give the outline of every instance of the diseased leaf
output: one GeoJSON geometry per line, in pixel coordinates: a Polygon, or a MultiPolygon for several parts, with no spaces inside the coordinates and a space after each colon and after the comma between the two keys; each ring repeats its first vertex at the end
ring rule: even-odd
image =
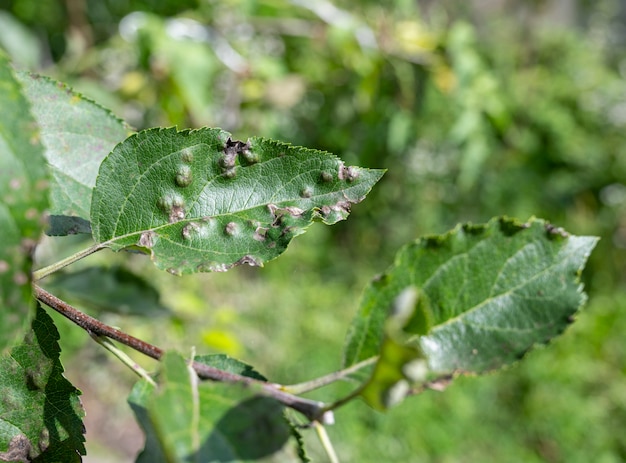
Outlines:
{"type": "Polygon", "coordinates": [[[80,455],[85,455],[83,418],[84,414],[79,398],[80,393],[63,375],[63,368],[59,360],[60,348],[58,344],[59,334],[51,319],[44,309],[39,307],[31,329],[22,343],[15,346],[9,354],[0,358],[0,461],[24,462],[32,461],[68,463],[81,461],[80,455]]]}
{"type": "Polygon", "coordinates": [[[144,380],[136,384],[129,398],[130,404],[140,424],[146,433],[146,446],[137,459],[138,463],[227,461],[232,462],[254,461],[299,462],[299,441],[295,436],[295,431],[283,415],[283,406],[274,400],[257,394],[254,388],[237,385],[212,382],[201,382],[179,354],[167,353],[163,359],[157,389],[144,380]]]}
{"type": "Polygon", "coordinates": [[[98,310],[129,315],[163,315],[168,313],[169,309],[160,303],[160,297],[158,291],[152,284],[141,277],[120,266],[110,267],[92,267],[74,272],[56,274],[48,285],[54,290],[55,294],[69,301],[75,301],[98,310]]]}
{"type": "Polygon", "coordinates": [[[21,338],[29,324],[33,305],[30,286],[31,253],[41,233],[44,221],[43,214],[47,206],[48,188],[46,165],[35,122],[31,115],[29,106],[4,54],[0,52],[0,132],[0,325],[0,352],[21,338]]]}
{"type": "Polygon", "coordinates": [[[50,234],[59,235],[90,232],[83,222],[77,222],[76,218],[89,220],[91,198],[100,163],[116,144],[125,139],[131,131],[126,124],[106,109],[70,89],[66,85],[49,78],[27,73],[19,73],[18,77],[31,104],[34,117],[40,127],[42,144],[46,147],[44,153],[50,167],[51,179],[51,205],[50,212],[56,219],[50,234]],[[64,221],[63,216],[69,216],[64,221]]]}
{"type": "Polygon", "coordinates": [[[459,373],[480,373],[500,368],[519,359],[536,344],[544,344],[563,332],[586,299],[580,280],[580,274],[598,238],[572,236],[538,219],[523,224],[501,217],[483,225],[462,225],[445,235],[422,238],[402,249],[396,257],[395,263],[386,274],[370,284],[365,293],[346,340],[344,362],[346,366],[380,354],[380,366],[375,367],[374,380],[379,369],[395,369],[395,374],[385,374],[385,383],[372,380],[365,388],[366,395],[375,393],[376,399],[369,401],[376,406],[383,404],[387,395],[403,381],[412,387],[420,387],[429,382],[442,381],[459,373]],[[397,322],[397,301],[410,291],[415,291],[414,302],[405,306],[401,322],[397,322]]]}
{"type": "Polygon", "coordinates": [[[116,147],[102,163],[94,192],[91,215],[94,239],[100,244],[115,250],[137,247],[150,251],[156,266],[175,274],[228,270],[235,265],[244,264],[259,266],[283,253],[292,238],[300,234],[316,219],[332,224],[347,217],[352,204],[360,202],[382,175],[382,171],[345,166],[338,158],[330,154],[255,137],[246,143],[232,140],[229,134],[219,129],[205,129],[178,132],[173,129],[149,129],[132,136],[116,147]]]}

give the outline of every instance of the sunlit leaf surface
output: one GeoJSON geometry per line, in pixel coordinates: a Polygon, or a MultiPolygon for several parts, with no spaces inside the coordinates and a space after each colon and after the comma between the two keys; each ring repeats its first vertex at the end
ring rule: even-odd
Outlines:
{"type": "Polygon", "coordinates": [[[386,274],[374,281],[365,292],[359,312],[354,320],[345,345],[345,364],[349,365],[373,356],[381,355],[374,378],[365,392],[389,393],[392,385],[405,381],[405,393],[410,384],[435,381],[461,373],[479,373],[500,368],[519,359],[536,344],[544,344],[563,332],[585,300],[579,276],[598,238],[573,236],[540,220],[534,219],[525,224],[502,218],[493,220],[486,225],[463,225],[445,235],[423,238],[403,248],[396,257],[396,261],[386,274]],[[407,302],[405,295],[412,292],[414,296],[407,302]],[[385,377],[384,384],[375,380],[385,377]]]}
{"type": "Polygon", "coordinates": [[[132,247],[138,247],[150,252],[156,265],[175,274],[226,270],[240,264],[259,266],[282,253],[294,237],[304,232],[315,218],[330,225],[347,217],[352,205],[362,200],[382,175],[383,171],[344,166],[343,162],[333,155],[269,140],[253,138],[247,142],[232,141],[228,134],[221,129],[206,129],[179,132],[174,129],[151,129],[132,136],[115,148],[102,164],[94,192],[91,216],[94,238],[98,243],[116,250],[132,247]]]}

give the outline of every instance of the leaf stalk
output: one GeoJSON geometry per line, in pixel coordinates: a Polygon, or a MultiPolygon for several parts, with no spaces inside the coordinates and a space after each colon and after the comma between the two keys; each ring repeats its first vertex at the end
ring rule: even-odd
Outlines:
{"type": "Polygon", "coordinates": [[[104,248],[104,247],[101,243],[92,246],[67,257],[66,258],[33,272],[32,276],[32,280],[36,282],[41,280],[53,273],[71,264],[104,248]]]}

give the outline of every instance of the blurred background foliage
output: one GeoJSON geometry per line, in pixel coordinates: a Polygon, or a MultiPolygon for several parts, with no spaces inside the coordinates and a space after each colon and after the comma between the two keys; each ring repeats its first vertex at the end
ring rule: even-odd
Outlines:
{"type": "MultiPolygon", "coordinates": [[[[342,339],[362,288],[373,274],[384,271],[399,246],[423,234],[444,232],[461,221],[485,222],[494,215],[541,216],[574,233],[602,236],[584,276],[591,302],[564,337],[509,371],[483,378],[461,378],[443,394],[427,393],[382,416],[355,402],[338,413],[331,435],[344,461],[447,462],[626,462],[626,295],[626,4],[618,0],[505,0],[443,1],[165,0],[0,0],[0,44],[12,57],[16,66],[53,76],[114,111],[138,129],[154,126],[220,126],[242,139],[258,134],[336,153],[350,164],[389,169],[384,179],[346,222],[330,228],[315,225],[285,256],[261,270],[241,268],[227,274],[175,279],[145,266],[145,259],[101,255],[83,264],[121,265],[159,284],[163,303],[173,310],[153,315],[99,309],[100,316],[162,346],[230,353],[250,363],[274,381],[297,382],[338,368],[342,339]]],[[[84,346],[87,338],[62,322],[69,374],[90,373],[73,379],[85,390],[91,455],[86,461],[108,461],[97,445],[113,445],[119,453],[111,461],[130,461],[141,441],[124,407],[102,406],[124,395],[132,378],[109,362],[102,373],[105,353],[84,346]]],[[[44,262],[81,244],[67,239],[50,240],[40,255],[44,262]]]]}

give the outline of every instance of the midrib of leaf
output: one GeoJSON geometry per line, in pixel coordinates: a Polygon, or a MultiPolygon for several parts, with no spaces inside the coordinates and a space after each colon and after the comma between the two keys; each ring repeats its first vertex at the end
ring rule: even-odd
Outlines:
{"type": "MultiPolygon", "coordinates": [[[[144,173],[140,175],[125,199],[123,206],[117,216],[113,233],[115,237],[101,243],[104,246],[136,235],[140,235],[144,232],[149,231],[157,231],[171,226],[175,223],[187,223],[196,221],[198,217],[187,218],[171,223],[165,223],[155,227],[142,229],[122,235],[116,234],[123,212],[133,196],[133,192],[141,182],[144,176],[159,166],[160,161],[151,165],[144,173]]],[[[207,216],[214,218],[225,216],[235,216],[240,215],[262,206],[272,204],[280,192],[284,191],[288,184],[293,182],[295,178],[298,178],[316,170],[313,167],[311,170],[302,173],[293,179],[288,183],[282,185],[281,189],[276,191],[271,198],[249,206],[249,201],[255,194],[256,189],[251,191],[246,203],[247,207],[230,211],[214,214],[207,216]]],[[[313,195],[306,200],[330,198],[341,191],[345,197],[345,193],[358,188],[358,184],[340,189],[339,190],[323,194],[313,195]]],[[[215,176],[204,183],[200,192],[204,190],[221,177],[215,176]]],[[[280,158],[275,158],[253,166],[245,167],[249,170],[261,165],[266,164],[280,158]]],[[[194,206],[198,204],[197,196],[190,204],[189,210],[192,210],[194,206]]],[[[175,244],[180,245],[180,243],[174,242],[164,237],[160,238],[175,244]]],[[[286,201],[290,201],[293,199],[283,199],[275,202],[280,203],[286,201]]],[[[200,249],[189,246],[183,246],[192,249],[200,249]]],[[[166,156],[172,156],[179,153],[172,153],[166,156]]],[[[229,207],[232,206],[232,202],[233,194],[229,207]]],[[[257,185],[259,184],[258,180],[255,180],[257,185]]],[[[247,219],[245,215],[241,218],[247,219]]]]}
{"type": "MultiPolygon", "coordinates": [[[[535,273],[533,277],[508,290],[496,295],[492,295],[478,304],[461,313],[438,324],[430,330],[430,332],[424,335],[412,337],[413,340],[432,335],[437,332],[442,330],[446,325],[450,325],[454,323],[464,323],[469,326],[479,327],[497,332],[531,332],[535,328],[521,329],[517,328],[505,329],[498,327],[487,325],[481,325],[475,322],[463,320],[489,302],[504,296],[511,296],[518,290],[531,283],[535,280],[549,271],[567,263],[569,258],[576,253],[579,247],[567,246],[568,253],[563,255],[563,248],[559,249],[558,256],[553,257],[553,263],[539,273],[535,273]]],[[[456,254],[437,268],[433,274],[425,280],[421,287],[425,289],[431,281],[456,259],[461,258],[469,259],[472,252],[475,252],[480,245],[490,246],[484,240],[476,243],[463,253],[456,254]]],[[[526,243],[512,255],[505,260],[495,278],[489,293],[492,294],[495,286],[502,275],[507,263],[513,259],[527,247],[537,245],[537,240],[530,243],[526,243]]],[[[354,358],[360,359],[360,355],[368,340],[368,336],[362,336],[358,343],[358,347],[354,351],[355,353],[354,358]]],[[[370,327],[374,321],[374,317],[366,317],[363,332],[369,333],[370,327]]],[[[569,236],[568,241],[579,237],[569,236]]],[[[465,286],[470,279],[465,279],[463,283],[465,286]]],[[[549,300],[549,297],[540,299],[544,301],[549,300]]],[[[370,359],[378,356],[367,357],[370,359]]],[[[409,279],[413,280],[412,275],[409,279]]]]}
{"type": "MultiPolygon", "coordinates": [[[[499,294],[490,296],[476,305],[467,309],[467,310],[454,317],[450,318],[439,324],[431,330],[431,333],[437,331],[450,324],[458,322],[473,326],[482,327],[494,331],[516,331],[520,332],[527,331],[533,331],[532,327],[527,330],[513,329],[503,329],[495,326],[487,325],[482,325],[474,322],[463,320],[476,311],[480,310],[484,306],[489,303],[503,297],[512,296],[518,290],[528,285],[547,272],[565,264],[568,259],[561,259],[550,265],[543,270],[537,273],[531,278],[526,280],[520,284],[506,291],[499,294]]],[[[505,263],[511,259],[520,252],[522,252],[526,247],[534,245],[536,243],[526,243],[524,247],[520,248],[515,254],[509,257],[505,263]]],[[[575,253],[572,251],[566,255],[569,257],[575,253]]],[[[502,275],[502,271],[499,271],[498,276],[502,275]]],[[[468,258],[470,251],[462,254],[468,254],[468,258]]],[[[492,288],[492,290],[495,285],[495,281],[492,288]]]]}

